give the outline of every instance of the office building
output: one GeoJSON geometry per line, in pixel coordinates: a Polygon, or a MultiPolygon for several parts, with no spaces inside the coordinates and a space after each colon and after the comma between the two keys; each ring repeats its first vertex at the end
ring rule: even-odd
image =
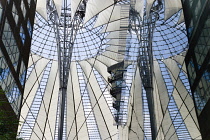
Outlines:
{"type": "Polygon", "coordinates": [[[210,52],[210,37],[209,33],[210,29],[210,13],[209,15],[210,10],[209,6],[210,2],[209,0],[205,0],[203,1],[184,1],[183,3],[184,9],[185,19],[189,42],[189,50],[187,54],[185,59],[189,77],[191,88],[194,98],[195,105],[200,126],[202,135],[204,140],[209,139],[210,139],[210,134],[209,136],[210,128],[208,125],[210,121],[209,119],[210,117],[209,111],[210,104],[209,99],[210,91],[209,86],[210,88],[210,81],[209,66],[210,58],[209,60],[210,52]]]}
{"type": "Polygon", "coordinates": [[[1,102],[0,106],[1,116],[1,120],[8,117],[7,121],[14,121],[14,123],[6,124],[0,128],[4,127],[5,131],[4,134],[8,131],[16,132],[17,131],[19,115],[20,115],[21,103],[24,91],[25,80],[27,67],[28,63],[30,49],[35,11],[35,1],[31,0],[25,1],[27,0],[1,0],[0,3],[0,63],[0,85],[1,93],[0,98],[1,102]],[[6,129],[5,127],[10,127],[6,129]]]}

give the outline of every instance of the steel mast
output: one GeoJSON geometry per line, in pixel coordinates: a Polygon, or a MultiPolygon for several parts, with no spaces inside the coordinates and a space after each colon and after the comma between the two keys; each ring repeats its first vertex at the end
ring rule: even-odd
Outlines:
{"type": "Polygon", "coordinates": [[[142,83],[146,92],[146,94],[148,105],[150,116],[150,122],[151,128],[152,140],[155,140],[157,135],[157,125],[156,118],[154,101],[153,92],[153,66],[153,53],[152,46],[153,34],[156,22],[159,18],[159,13],[157,13],[161,10],[162,6],[162,1],[160,0],[158,0],[156,4],[155,2],[149,13],[149,15],[145,14],[147,13],[146,11],[142,20],[142,25],[140,29],[140,44],[138,62],[140,74],[142,81],[142,83]]]}
{"type": "Polygon", "coordinates": [[[78,29],[79,30],[84,17],[85,11],[85,3],[86,1],[81,2],[80,6],[76,12],[74,17],[72,17],[70,9],[71,9],[71,6],[69,0],[63,0],[63,5],[61,11],[61,15],[58,15],[58,13],[54,4],[53,1],[49,0],[48,5],[49,17],[53,24],[56,37],[57,46],[58,58],[59,79],[59,104],[58,109],[59,113],[58,128],[58,140],[62,140],[63,138],[65,139],[64,131],[65,121],[66,101],[67,88],[69,76],[69,72],[70,68],[72,54],[74,43],[77,33],[78,29]]]}

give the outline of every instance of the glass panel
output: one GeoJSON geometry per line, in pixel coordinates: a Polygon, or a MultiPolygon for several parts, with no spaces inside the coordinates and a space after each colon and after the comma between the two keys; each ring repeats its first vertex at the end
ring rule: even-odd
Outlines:
{"type": "Polygon", "coordinates": [[[17,10],[14,3],[13,2],[12,14],[16,24],[18,23],[18,16],[19,18],[17,10]]]}
{"type": "Polygon", "coordinates": [[[26,73],[26,69],[24,65],[23,61],[21,61],[21,65],[19,79],[22,86],[23,86],[25,82],[26,73]]]}
{"type": "Polygon", "coordinates": [[[0,22],[1,20],[3,9],[1,3],[0,4],[0,22]]]}
{"type": "Polygon", "coordinates": [[[22,25],[20,28],[20,35],[23,45],[25,42],[25,35],[22,25]]]}
{"type": "Polygon", "coordinates": [[[22,9],[23,16],[25,19],[26,13],[26,11],[24,1],[22,0],[21,5],[21,11],[22,9]]]}
{"type": "MultiPolygon", "coordinates": [[[[15,40],[9,24],[8,25],[8,21],[6,20],[4,28],[4,31],[2,37],[2,41],[7,52],[13,65],[16,66],[17,63],[19,58],[19,50],[16,43],[16,40],[15,40]]],[[[15,69],[16,71],[16,67],[14,67],[15,69]]]]}
{"type": "Polygon", "coordinates": [[[32,28],[32,26],[29,19],[28,18],[27,26],[28,32],[30,36],[31,38],[32,36],[32,31],[33,33],[32,28]]]}

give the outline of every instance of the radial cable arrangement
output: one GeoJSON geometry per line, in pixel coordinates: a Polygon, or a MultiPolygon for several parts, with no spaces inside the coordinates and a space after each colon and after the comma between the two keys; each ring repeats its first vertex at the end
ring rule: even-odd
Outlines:
{"type": "Polygon", "coordinates": [[[19,130],[19,137],[26,140],[41,139],[55,139],[84,140],[88,139],[93,140],[122,140],[133,139],[146,140],[150,139],[155,140],[166,140],[173,139],[182,140],[201,139],[200,133],[191,92],[189,88],[184,60],[188,47],[181,2],[180,0],[69,0],[37,0],[36,14],[26,80],[22,105],[19,130]]]}

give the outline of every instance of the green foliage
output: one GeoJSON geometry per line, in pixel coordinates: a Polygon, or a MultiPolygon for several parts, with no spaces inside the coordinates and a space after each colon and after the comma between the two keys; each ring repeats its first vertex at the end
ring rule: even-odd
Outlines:
{"type": "MultiPolygon", "coordinates": [[[[10,116],[11,112],[3,110],[4,109],[0,108],[0,140],[15,140],[17,135],[16,130],[17,127],[19,122],[18,123],[18,119],[14,118],[14,116],[10,116]]],[[[9,103],[3,99],[0,98],[0,106],[4,106],[4,104],[9,103]]],[[[0,95],[3,94],[4,94],[4,92],[1,88],[0,90],[0,95]]],[[[20,140],[22,139],[17,139],[20,140]]]]}

